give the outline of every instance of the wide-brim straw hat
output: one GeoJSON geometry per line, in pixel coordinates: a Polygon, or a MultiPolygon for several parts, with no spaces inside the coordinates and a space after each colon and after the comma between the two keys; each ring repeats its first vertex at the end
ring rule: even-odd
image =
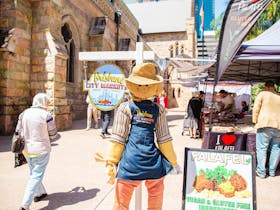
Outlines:
{"type": "Polygon", "coordinates": [[[142,63],[144,64],[136,65],[132,70],[132,72],[126,80],[126,86],[132,94],[138,98],[142,99],[146,99],[159,94],[162,92],[163,86],[162,88],[163,79],[162,77],[156,74],[156,69],[155,64],[151,63],[142,63]]]}

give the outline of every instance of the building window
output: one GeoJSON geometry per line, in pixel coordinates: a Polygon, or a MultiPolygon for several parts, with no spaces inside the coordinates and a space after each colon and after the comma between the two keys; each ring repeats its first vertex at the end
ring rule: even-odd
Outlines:
{"type": "Polygon", "coordinates": [[[179,44],[177,40],[175,43],[175,55],[178,56],[179,54],[179,44]]]}
{"type": "Polygon", "coordinates": [[[120,39],[119,46],[119,51],[128,51],[129,50],[130,40],[131,39],[120,39]]]}
{"type": "Polygon", "coordinates": [[[181,96],[181,90],[182,89],[178,88],[178,98],[182,97],[181,96]]]}
{"type": "Polygon", "coordinates": [[[73,39],[70,43],[70,50],[67,49],[68,53],[69,51],[69,56],[67,64],[67,81],[70,82],[74,82],[74,65],[75,61],[74,63],[75,57],[75,45],[73,39]]]}
{"type": "Polygon", "coordinates": [[[74,78],[75,60],[75,46],[74,41],[72,38],[72,33],[68,24],[66,23],[62,26],[61,31],[61,32],[63,36],[65,43],[65,49],[66,47],[68,57],[67,62],[67,67],[66,78],[67,82],[74,82],[74,78]]]}
{"type": "Polygon", "coordinates": [[[93,17],[92,23],[91,23],[89,31],[89,35],[97,35],[104,34],[104,33],[106,26],[106,21],[105,17],[95,17],[94,19],[93,17]]]}
{"type": "Polygon", "coordinates": [[[184,46],[183,43],[180,47],[180,54],[184,54],[184,46]]]}

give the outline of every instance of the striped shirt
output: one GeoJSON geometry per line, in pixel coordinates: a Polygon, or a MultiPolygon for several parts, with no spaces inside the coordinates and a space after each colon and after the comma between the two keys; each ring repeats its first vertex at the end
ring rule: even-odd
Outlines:
{"type": "MultiPolygon", "coordinates": [[[[112,131],[112,141],[115,141],[121,144],[126,144],[130,130],[130,127],[132,118],[132,114],[129,107],[129,103],[132,103],[130,102],[125,102],[119,105],[118,109],[117,114],[114,120],[112,131]]],[[[159,108],[159,114],[156,122],[155,129],[156,139],[158,144],[161,144],[172,140],[172,138],[170,134],[166,117],[165,108],[161,105],[158,104],[159,108]]]]}

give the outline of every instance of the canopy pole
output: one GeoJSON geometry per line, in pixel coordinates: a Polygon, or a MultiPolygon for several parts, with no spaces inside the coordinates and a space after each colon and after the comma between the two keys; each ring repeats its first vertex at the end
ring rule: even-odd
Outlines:
{"type": "Polygon", "coordinates": [[[213,118],[214,103],[215,101],[215,94],[216,84],[218,83],[214,82],[213,86],[212,99],[210,109],[210,113],[209,126],[207,139],[207,143],[206,148],[209,148],[210,140],[210,135],[212,131],[213,123],[212,124],[213,118]]]}

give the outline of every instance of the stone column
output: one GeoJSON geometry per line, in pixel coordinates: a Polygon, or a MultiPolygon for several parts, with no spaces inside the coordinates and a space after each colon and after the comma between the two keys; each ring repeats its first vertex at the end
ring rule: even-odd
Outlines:
{"type": "Polygon", "coordinates": [[[30,9],[30,3],[28,0],[16,1],[9,1],[5,0],[1,1],[0,16],[0,23],[1,35],[5,35],[5,39],[0,48],[0,134],[11,134],[14,132],[18,116],[22,111],[30,105],[30,88],[29,84],[30,74],[30,59],[31,37],[31,31],[32,13],[30,9]]]}
{"type": "Polygon", "coordinates": [[[54,116],[58,130],[63,130],[72,126],[72,119],[66,93],[66,73],[68,56],[63,42],[63,38],[60,34],[60,23],[59,16],[52,1],[48,0],[44,0],[42,1],[33,1],[32,5],[33,13],[33,24],[32,37],[32,64],[31,87],[32,96],[42,91],[47,93],[51,100],[49,110],[54,116]]]}

